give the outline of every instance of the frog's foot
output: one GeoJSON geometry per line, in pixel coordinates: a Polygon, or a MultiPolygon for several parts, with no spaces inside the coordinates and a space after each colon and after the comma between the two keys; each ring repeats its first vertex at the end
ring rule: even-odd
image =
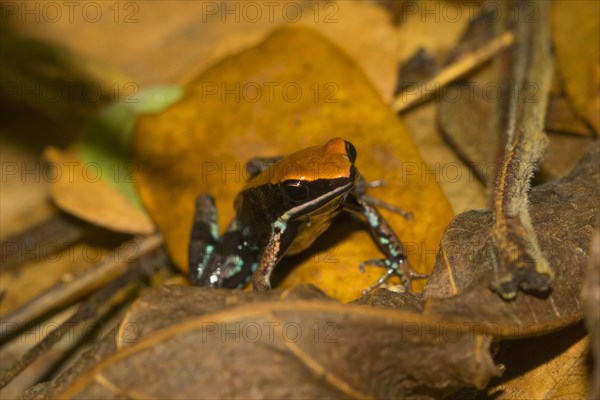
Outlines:
{"type": "Polygon", "coordinates": [[[384,274],[377,280],[377,282],[361,292],[364,295],[369,294],[389,280],[393,276],[398,276],[400,279],[407,292],[411,292],[411,284],[414,279],[425,279],[430,276],[427,274],[420,274],[413,271],[407,260],[391,261],[387,259],[373,259],[362,262],[359,266],[360,271],[364,273],[366,265],[371,265],[381,267],[386,269],[384,274]]]}

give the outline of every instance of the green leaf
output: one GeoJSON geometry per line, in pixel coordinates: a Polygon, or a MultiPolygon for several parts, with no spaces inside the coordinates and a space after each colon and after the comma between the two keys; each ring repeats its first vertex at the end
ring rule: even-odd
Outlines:
{"type": "Polygon", "coordinates": [[[129,160],[129,152],[131,133],[139,115],[146,114],[158,114],[183,96],[183,87],[177,86],[161,85],[142,90],[129,98],[125,101],[108,105],[93,119],[85,126],[79,145],[80,156],[85,164],[94,164],[97,170],[101,171],[103,181],[112,187],[138,207],[143,208],[134,184],[137,166],[129,160]]]}

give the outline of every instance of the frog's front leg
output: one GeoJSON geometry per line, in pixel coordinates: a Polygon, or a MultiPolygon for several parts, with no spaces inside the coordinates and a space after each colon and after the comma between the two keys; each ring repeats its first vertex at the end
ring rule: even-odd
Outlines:
{"type": "Polygon", "coordinates": [[[218,233],[217,212],[213,197],[208,194],[203,194],[196,198],[194,219],[191,232],[188,257],[189,265],[189,276],[190,282],[194,285],[198,285],[208,262],[213,253],[218,240],[218,233]]]}
{"type": "Polygon", "coordinates": [[[372,235],[386,257],[385,259],[374,259],[366,261],[360,264],[361,271],[367,265],[373,265],[382,267],[386,269],[385,273],[379,279],[375,284],[363,291],[365,295],[380,286],[393,276],[398,276],[401,280],[407,291],[411,291],[411,283],[413,279],[427,278],[428,275],[415,273],[408,261],[404,247],[402,243],[389,224],[375,207],[369,202],[361,196],[351,195],[346,203],[345,208],[349,211],[364,217],[369,225],[372,235]]]}
{"type": "Polygon", "coordinates": [[[271,235],[267,244],[263,251],[257,268],[252,277],[252,282],[254,291],[266,291],[271,288],[270,281],[270,277],[273,270],[276,265],[281,259],[284,256],[295,236],[296,227],[280,219],[273,224],[271,235]]]}

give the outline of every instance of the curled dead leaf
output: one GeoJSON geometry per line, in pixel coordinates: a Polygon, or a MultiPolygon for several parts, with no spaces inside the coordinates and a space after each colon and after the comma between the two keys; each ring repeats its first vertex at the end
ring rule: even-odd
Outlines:
{"type": "Polygon", "coordinates": [[[59,397],[64,398],[96,397],[114,398],[124,393],[146,398],[178,397],[257,397],[261,398],[302,397],[349,397],[356,398],[439,397],[465,386],[484,387],[490,378],[499,373],[489,354],[489,339],[477,333],[467,334],[457,325],[441,325],[436,320],[413,313],[341,304],[323,300],[323,295],[301,287],[290,292],[273,291],[267,294],[177,286],[161,288],[146,295],[134,306],[122,325],[121,349],[73,381],[59,397]],[[215,303],[221,303],[222,310],[214,310],[215,303]]]}

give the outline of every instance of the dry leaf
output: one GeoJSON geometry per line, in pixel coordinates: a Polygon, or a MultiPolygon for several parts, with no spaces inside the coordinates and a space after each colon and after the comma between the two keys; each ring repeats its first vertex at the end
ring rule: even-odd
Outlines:
{"type": "Polygon", "coordinates": [[[600,175],[597,166],[600,161],[600,147],[596,143],[568,177],[533,188],[530,194],[530,208],[533,225],[538,233],[540,248],[548,257],[556,271],[555,283],[549,294],[543,296],[523,295],[512,301],[504,301],[489,289],[494,279],[494,265],[497,250],[490,243],[490,229],[493,225],[493,214],[490,210],[470,211],[457,216],[448,227],[442,239],[440,252],[436,261],[436,265],[423,293],[426,300],[423,313],[443,314],[449,318],[470,319],[478,326],[487,326],[496,337],[519,337],[548,332],[579,321],[582,317],[582,307],[577,295],[582,289],[584,270],[588,263],[590,242],[600,207],[597,200],[600,189],[600,175]]]}
{"type": "Polygon", "coordinates": [[[598,134],[600,130],[600,34],[600,10],[596,1],[562,1],[553,2],[552,17],[552,36],[556,54],[558,67],[568,99],[577,114],[586,120],[598,134]]]}
{"type": "Polygon", "coordinates": [[[230,398],[235,397],[280,398],[284,397],[437,398],[463,386],[484,387],[491,376],[499,374],[488,352],[489,341],[477,334],[470,336],[414,314],[389,310],[376,310],[362,306],[350,306],[322,300],[322,295],[300,287],[300,293],[272,291],[268,295],[225,290],[173,286],[162,288],[143,297],[132,309],[129,316],[123,323],[119,341],[126,345],[74,381],[59,397],[64,398],[96,397],[114,398],[126,393],[133,397],[154,398],[174,397],[230,398]],[[214,311],[215,303],[225,305],[225,309],[214,311]],[[261,367],[248,370],[251,365],[261,367]]]}
{"type": "Polygon", "coordinates": [[[461,94],[460,98],[456,101],[444,99],[439,104],[437,116],[441,130],[446,140],[472,171],[475,176],[488,187],[493,186],[497,169],[496,160],[498,156],[498,139],[494,126],[494,117],[495,101],[491,101],[484,90],[473,90],[473,88],[483,88],[488,87],[492,84],[491,75],[492,69],[488,67],[471,76],[467,82],[451,84],[447,90],[461,94]]]}
{"type": "Polygon", "coordinates": [[[455,214],[469,210],[485,208],[488,204],[488,199],[485,194],[485,188],[467,164],[448,146],[443,137],[439,132],[439,125],[436,120],[436,107],[435,103],[429,103],[407,113],[403,118],[427,164],[437,167],[437,179],[444,192],[448,197],[455,214]]]}
{"type": "MultiPolygon", "coordinates": [[[[455,250],[462,248],[461,263],[451,254],[447,234],[444,242],[453,270],[449,281],[442,282],[447,269],[442,260],[430,282],[433,289],[454,283],[454,296],[446,299],[428,297],[423,314],[416,313],[421,306],[414,294],[394,294],[380,289],[374,296],[386,293],[388,305],[403,304],[402,308],[413,311],[359,309],[323,301],[322,294],[301,287],[291,292],[270,291],[259,295],[237,291],[176,287],[161,288],[140,300],[124,320],[117,338],[120,350],[81,375],[73,374],[58,387],[67,398],[76,395],[107,398],[126,393],[130,396],[207,396],[332,396],[365,394],[380,397],[408,396],[413,393],[438,397],[465,385],[483,386],[490,375],[497,372],[486,359],[485,337],[517,337],[547,332],[569,324],[581,316],[578,301],[570,295],[581,288],[583,269],[588,259],[585,249],[598,211],[596,196],[600,182],[597,167],[600,150],[597,145],[571,175],[559,181],[534,188],[531,195],[533,222],[541,233],[539,243],[554,250],[551,259],[558,260],[557,279],[560,284],[545,300],[523,295],[508,304],[490,291],[484,280],[491,279],[492,270],[476,270],[481,260],[477,258],[478,240],[486,236],[481,230],[492,225],[490,218],[470,218],[478,212],[465,213],[453,223],[458,240],[455,250]],[[334,322],[340,340],[332,346],[316,341],[309,335],[308,340],[261,342],[268,335],[250,336],[250,329],[263,326],[294,326],[312,335],[321,322],[334,322]],[[261,373],[248,374],[247,369],[224,376],[221,371],[257,363],[257,358],[265,366],[261,373]],[[434,384],[418,385],[413,382],[428,382],[430,375],[422,371],[419,360],[424,360],[425,369],[433,373],[434,384]],[[175,370],[185,383],[163,379],[175,370]],[[360,362],[351,361],[359,348],[369,349],[368,357],[359,352],[360,362]],[[369,375],[370,371],[380,371],[377,367],[397,373],[369,375]],[[464,332],[472,334],[469,346],[463,347],[464,332]],[[214,385],[215,379],[229,379],[228,384],[214,385]],[[376,364],[364,364],[375,353],[376,364]],[[411,373],[403,372],[406,358],[411,373]],[[455,357],[456,351],[464,352],[459,362],[455,357]],[[431,369],[432,358],[440,369],[431,369]],[[368,390],[362,387],[362,382],[369,382],[368,390]],[[190,379],[185,371],[200,378],[190,379]],[[181,365],[195,365],[182,371],[181,365]],[[465,232],[477,240],[463,237],[465,232]],[[364,365],[367,375],[360,375],[364,365]],[[464,278],[475,270],[475,276],[464,278]],[[395,334],[403,337],[397,343],[395,334]]],[[[580,345],[555,363],[539,367],[565,385],[545,387],[548,393],[564,394],[563,389],[581,387],[581,349],[580,345]]],[[[539,345],[543,356],[547,357],[547,346],[539,345]]],[[[318,335],[330,332],[323,328],[318,335]]]]}
{"type": "MultiPolygon", "coordinates": [[[[436,246],[442,231],[452,214],[447,201],[434,179],[427,179],[427,170],[405,128],[378,95],[354,63],[323,37],[305,28],[288,28],[277,31],[259,46],[231,57],[211,68],[188,86],[183,100],[159,115],[140,118],[133,136],[133,160],[140,168],[136,178],[142,200],[163,234],[167,248],[178,267],[187,272],[187,252],[195,197],[207,191],[217,198],[220,228],[224,229],[233,217],[233,198],[242,189],[246,176],[244,163],[253,157],[284,155],[306,147],[323,143],[332,137],[341,136],[353,143],[358,150],[357,167],[366,180],[384,180],[387,186],[370,190],[371,195],[413,212],[415,217],[410,223],[398,215],[382,211],[406,246],[409,260],[417,271],[428,271],[433,263],[436,246]],[[262,90],[256,101],[250,100],[257,87],[262,90]],[[269,95],[267,85],[272,85],[273,96],[269,95]],[[241,97],[225,93],[232,90],[241,97]]],[[[312,282],[337,299],[352,300],[381,275],[381,269],[371,268],[363,275],[358,269],[359,262],[379,256],[379,251],[362,223],[346,216],[335,223],[332,229],[323,235],[313,251],[281,263],[275,270],[294,265],[281,283],[284,288],[300,282],[312,282]]]]}
{"type": "Polygon", "coordinates": [[[593,365],[592,369],[590,389],[588,397],[590,400],[600,398],[600,232],[597,228],[592,237],[592,241],[590,247],[590,258],[586,278],[582,292],[582,300],[585,314],[586,326],[589,332],[590,338],[590,350],[593,365]]]}
{"type": "MultiPolygon", "coordinates": [[[[494,117],[497,104],[501,99],[497,91],[502,89],[496,81],[495,70],[491,67],[491,63],[487,63],[474,72],[466,79],[452,84],[444,91],[439,103],[437,117],[441,130],[447,141],[479,179],[487,186],[494,182],[496,170],[494,163],[499,155],[498,142],[499,138],[494,117]]],[[[449,64],[480,48],[497,35],[492,18],[486,14],[481,14],[472,20],[459,41],[455,44],[448,57],[445,64],[449,64]]]]}
{"type": "Polygon", "coordinates": [[[109,172],[100,168],[96,163],[84,163],[72,152],[62,152],[55,148],[47,148],[45,156],[54,170],[53,177],[50,188],[50,193],[53,200],[61,209],[91,223],[119,232],[135,234],[148,234],[154,231],[154,225],[145,212],[135,207],[122,195],[102,181],[102,174],[109,172]]]}
{"type": "Polygon", "coordinates": [[[507,399],[536,399],[540,400],[563,399],[581,399],[585,397],[588,389],[588,377],[587,352],[589,345],[589,338],[585,336],[582,324],[578,324],[573,327],[548,335],[505,344],[505,354],[498,358],[506,367],[506,372],[498,383],[491,382],[491,387],[486,391],[491,398],[502,400],[507,399]]]}

